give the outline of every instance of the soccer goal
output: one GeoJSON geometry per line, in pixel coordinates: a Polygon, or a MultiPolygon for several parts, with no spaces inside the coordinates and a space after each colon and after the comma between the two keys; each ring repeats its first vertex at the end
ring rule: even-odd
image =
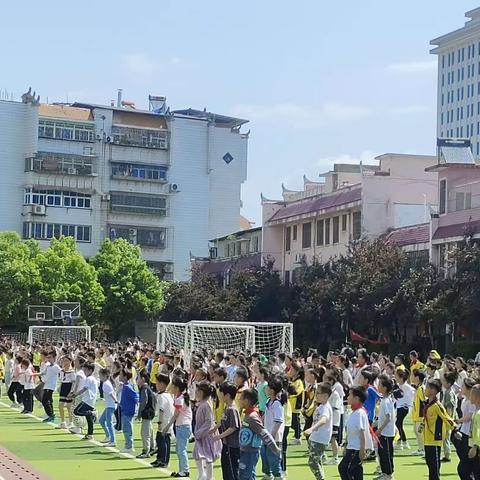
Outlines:
{"type": "MultiPolygon", "coordinates": [[[[292,352],[294,347],[293,340],[293,323],[262,322],[255,323],[243,322],[236,322],[232,325],[249,326],[254,328],[254,334],[255,342],[253,351],[269,356],[280,352],[285,353],[292,352]]],[[[197,324],[213,324],[216,322],[200,321],[193,321],[197,324]]]]}
{"type": "Polygon", "coordinates": [[[28,341],[31,344],[35,342],[41,343],[70,342],[82,342],[84,341],[91,342],[91,328],[88,326],[29,326],[28,341]]]}
{"type": "Polygon", "coordinates": [[[188,323],[161,322],[157,322],[157,350],[162,351],[175,349],[179,351],[186,348],[186,340],[188,323]]]}

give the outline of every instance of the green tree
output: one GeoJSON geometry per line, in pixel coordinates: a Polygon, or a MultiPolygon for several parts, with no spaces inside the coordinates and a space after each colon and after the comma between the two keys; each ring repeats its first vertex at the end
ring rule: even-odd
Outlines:
{"type": "Polygon", "coordinates": [[[120,239],[113,241],[106,239],[97,254],[91,259],[91,263],[96,269],[100,284],[103,288],[105,296],[102,313],[102,319],[116,337],[122,334],[130,334],[134,332],[135,322],[157,316],[165,304],[165,297],[166,283],[159,280],[159,279],[140,256],[140,248],[131,244],[126,239],[120,239]]]}
{"type": "Polygon", "coordinates": [[[39,303],[48,304],[55,302],[80,302],[82,310],[82,317],[90,324],[96,323],[105,298],[94,267],[88,263],[82,255],[77,251],[75,240],[71,237],[62,237],[58,239],[53,239],[48,249],[39,253],[36,257],[37,264],[40,274],[40,287],[37,293],[39,303]]]}
{"type": "Polygon", "coordinates": [[[20,325],[26,322],[27,306],[30,302],[31,297],[39,286],[40,277],[38,267],[35,260],[38,253],[38,246],[34,241],[23,242],[17,233],[11,232],[4,232],[0,234],[0,323],[5,324],[10,324],[14,323],[20,325]]]}

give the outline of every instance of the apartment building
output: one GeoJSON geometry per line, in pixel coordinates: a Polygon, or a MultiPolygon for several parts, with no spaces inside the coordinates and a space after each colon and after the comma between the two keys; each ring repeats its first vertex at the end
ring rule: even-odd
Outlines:
{"type": "Polygon", "coordinates": [[[437,120],[437,136],[441,138],[467,138],[471,140],[473,153],[477,158],[480,154],[480,8],[476,8],[464,14],[468,19],[463,27],[459,29],[434,39],[430,43],[436,47],[430,52],[438,56],[437,120]]]}
{"type": "Polygon", "coordinates": [[[435,265],[446,275],[451,274],[454,266],[449,260],[449,253],[454,247],[467,241],[480,240],[480,164],[475,159],[471,149],[471,143],[469,139],[460,140],[438,139],[438,157],[436,163],[427,168],[427,172],[434,172],[438,174],[438,192],[439,202],[438,213],[432,214],[431,230],[430,261],[435,265]]]}
{"type": "Polygon", "coordinates": [[[388,153],[377,157],[378,165],[335,165],[333,170],[321,175],[329,179],[317,190],[304,179],[305,191],[295,192],[284,190],[283,200],[277,201],[262,197],[263,219],[263,239],[262,258],[272,258],[286,283],[295,279],[295,270],[304,264],[310,264],[314,261],[327,262],[333,257],[346,253],[349,243],[355,240],[376,238],[393,229],[414,225],[428,221],[431,209],[437,206],[437,183],[436,174],[425,170],[435,157],[427,156],[388,153]]]}
{"type": "Polygon", "coordinates": [[[95,254],[105,238],[124,238],[141,247],[143,257],[165,279],[186,280],[190,275],[190,254],[207,256],[209,239],[237,230],[241,203],[241,184],[246,180],[248,134],[242,134],[241,127],[248,121],[194,109],[170,111],[164,97],[149,96],[150,110],[137,109],[132,102],[122,101],[120,95],[117,104],[108,106],[74,102],[69,105],[41,104],[27,97],[25,103],[0,102],[0,125],[5,124],[0,142],[7,169],[19,170],[14,177],[4,176],[0,189],[9,199],[10,208],[1,211],[2,228],[18,231],[25,238],[35,238],[45,247],[54,236],[66,235],[74,237],[82,254],[88,257],[95,254]],[[18,141],[24,134],[28,141],[18,141]]]}

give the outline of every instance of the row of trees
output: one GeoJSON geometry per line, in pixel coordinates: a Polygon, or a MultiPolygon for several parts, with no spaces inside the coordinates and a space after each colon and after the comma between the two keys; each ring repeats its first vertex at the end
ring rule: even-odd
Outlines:
{"type": "Polygon", "coordinates": [[[35,240],[22,241],[16,233],[6,232],[0,234],[0,325],[14,325],[21,328],[27,321],[27,305],[49,305],[53,302],[80,302],[82,309],[82,317],[90,324],[109,331],[115,336],[133,333],[135,322],[156,316],[164,306],[166,283],[161,282],[140,256],[140,248],[120,239],[114,241],[106,240],[97,254],[87,261],[77,250],[74,239],[70,237],[53,239],[48,249],[42,251],[35,240]]]}
{"type": "Polygon", "coordinates": [[[295,283],[290,286],[283,286],[271,263],[260,269],[241,270],[232,273],[230,285],[223,289],[215,277],[195,271],[192,282],[171,285],[162,317],[166,321],[188,321],[194,319],[268,321],[286,321],[294,323],[296,343],[305,347],[343,341],[354,332],[376,343],[411,343],[416,345],[423,340],[434,345],[436,337],[445,338],[446,325],[453,324],[457,336],[462,337],[480,334],[478,318],[480,313],[480,249],[475,245],[467,245],[450,253],[450,259],[457,272],[451,279],[438,274],[432,265],[414,265],[409,257],[394,246],[380,240],[352,244],[347,254],[326,264],[305,265],[297,271],[295,283]]]}

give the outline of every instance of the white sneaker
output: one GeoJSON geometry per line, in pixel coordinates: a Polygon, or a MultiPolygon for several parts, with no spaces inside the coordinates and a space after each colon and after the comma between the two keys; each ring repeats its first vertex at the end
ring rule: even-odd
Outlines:
{"type": "Polygon", "coordinates": [[[116,447],[116,444],[111,442],[104,444],[105,447],[109,447],[114,448],[116,447]]]}
{"type": "Polygon", "coordinates": [[[67,429],[67,427],[65,423],[63,422],[61,423],[54,428],[58,429],[67,429]]]}
{"type": "Polygon", "coordinates": [[[408,442],[403,442],[403,449],[408,450],[411,448],[408,442]]]}
{"type": "Polygon", "coordinates": [[[325,462],[324,461],[325,465],[339,465],[340,461],[337,457],[333,457],[325,462]]]}
{"type": "Polygon", "coordinates": [[[105,444],[110,443],[110,439],[108,437],[104,437],[100,442],[100,443],[105,444]]]}
{"type": "Polygon", "coordinates": [[[403,443],[399,441],[400,442],[395,443],[394,448],[396,450],[400,450],[400,451],[404,449],[404,447],[403,443]]]}
{"type": "Polygon", "coordinates": [[[411,453],[411,455],[416,456],[424,456],[424,451],[422,450],[416,450],[411,453]]]}
{"type": "Polygon", "coordinates": [[[294,439],[296,438],[292,439],[290,445],[300,445],[302,444],[301,439],[294,439]]]}
{"type": "Polygon", "coordinates": [[[127,449],[129,448],[124,448],[119,451],[120,453],[133,455],[135,454],[135,450],[133,448],[127,449]]]}
{"type": "Polygon", "coordinates": [[[82,432],[81,428],[77,427],[71,427],[69,431],[73,434],[81,434],[82,432]]]}

